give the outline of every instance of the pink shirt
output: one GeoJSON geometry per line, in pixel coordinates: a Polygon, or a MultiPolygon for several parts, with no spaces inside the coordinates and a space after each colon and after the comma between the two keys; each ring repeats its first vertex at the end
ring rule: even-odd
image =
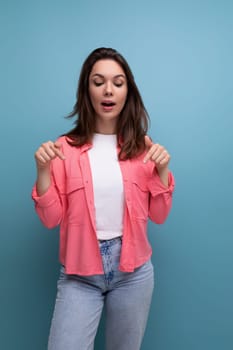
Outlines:
{"type": "MultiPolygon", "coordinates": [[[[67,274],[91,275],[104,273],[96,233],[94,199],[93,193],[92,178],[87,150],[93,146],[89,143],[78,148],[68,145],[64,136],[57,141],[62,144],[62,151],[66,159],[62,160],[56,157],[51,163],[51,184],[48,190],[42,196],[38,196],[35,184],[32,191],[32,197],[35,203],[36,212],[45,226],[51,228],[60,225],[60,237],[59,254],[60,262],[64,265],[67,274]]],[[[166,219],[172,205],[172,193],[174,189],[174,178],[170,171],[169,176],[169,187],[164,186],[159,177],[154,163],[150,161],[143,163],[144,154],[139,157],[119,162],[123,180],[125,199],[123,225],[123,237],[119,269],[126,272],[132,272],[136,267],[140,266],[150,258],[152,251],[147,235],[147,223],[149,218],[158,224],[162,224],[166,219]]]]}

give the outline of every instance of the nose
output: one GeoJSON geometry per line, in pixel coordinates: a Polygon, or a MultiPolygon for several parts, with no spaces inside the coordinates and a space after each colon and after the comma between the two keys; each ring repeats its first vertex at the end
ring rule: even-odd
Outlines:
{"type": "Polygon", "coordinates": [[[106,82],[104,93],[105,96],[111,96],[113,93],[112,85],[111,82],[106,82]]]}

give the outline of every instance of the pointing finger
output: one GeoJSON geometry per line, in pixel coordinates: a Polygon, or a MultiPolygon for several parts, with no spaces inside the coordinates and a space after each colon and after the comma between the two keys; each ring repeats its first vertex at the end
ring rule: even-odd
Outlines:
{"type": "Polygon", "coordinates": [[[60,151],[61,145],[60,143],[56,142],[53,144],[53,150],[56,155],[61,159],[64,160],[65,158],[64,154],[60,151]]]}
{"type": "Polygon", "coordinates": [[[153,143],[149,136],[147,134],[144,139],[145,139],[145,144],[149,149],[153,144],[153,143]]]}
{"type": "Polygon", "coordinates": [[[152,157],[155,153],[156,155],[157,150],[159,146],[158,144],[153,144],[152,142],[152,145],[147,153],[144,158],[143,162],[145,163],[150,159],[152,159],[152,157]]]}

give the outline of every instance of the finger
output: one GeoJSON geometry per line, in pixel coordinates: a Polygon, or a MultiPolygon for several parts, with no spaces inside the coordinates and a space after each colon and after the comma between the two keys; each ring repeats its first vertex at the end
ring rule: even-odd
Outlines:
{"type": "Polygon", "coordinates": [[[151,158],[151,160],[156,161],[157,161],[157,160],[161,155],[163,151],[163,148],[162,150],[160,146],[159,146],[152,155],[151,158]]]}
{"type": "Polygon", "coordinates": [[[168,164],[170,160],[170,155],[167,155],[165,158],[160,161],[159,165],[163,166],[168,164]]]}
{"type": "Polygon", "coordinates": [[[46,161],[44,162],[48,162],[51,161],[52,157],[48,154],[48,151],[43,149],[44,148],[41,148],[38,153],[38,155],[40,159],[44,159],[46,161]]]}
{"type": "Polygon", "coordinates": [[[157,163],[167,155],[167,151],[163,148],[165,147],[159,146],[152,156],[151,159],[157,163]]]}
{"type": "Polygon", "coordinates": [[[57,148],[60,149],[62,145],[60,145],[62,144],[56,141],[52,144],[57,148]]]}
{"type": "Polygon", "coordinates": [[[60,150],[61,146],[61,144],[57,142],[53,143],[52,141],[45,142],[47,143],[42,144],[42,146],[48,155],[53,159],[58,156],[60,159],[64,160],[65,158],[63,154],[60,150]]]}
{"type": "Polygon", "coordinates": [[[63,160],[65,159],[65,158],[64,154],[60,151],[61,145],[60,143],[56,142],[52,145],[54,146],[53,150],[58,157],[63,160]]]}
{"type": "Polygon", "coordinates": [[[35,153],[35,159],[38,165],[46,165],[47,162],[48,164],[48,159],[46,155],[44,155],[38,151],[38,152],[35,153]]]}
{"type": "Polygon", "coordinates": [[[154,160],[156,164],[161,164],[161,161],[165,159],[165,156],[162,154],[160,155],[154,160]]]}
{"type": "Polygon", "coordinates": [[[149,148],[153,145],[153,143],[149,136],[147,134],[144,138],[146,147],[149,148]]]}
{"type": "Polygon", "coordinates": [[[145,163],[150,159],[152,159],[152,157],[156,152],[158,149],[159,145],[157,144],[153,144],[150,149],[145,156],[143,162],[145,163]]]}
{"type": "Polygon", "coordinates": [[[43,143],[39,149],[39,154],[43,156],[47,161],[49,161],[56,157],[56,155],[54,151],[53,150],[53,144],[50,140],[49,142],[43,143]]]}
{"type": "Polygon", "coordinates": [[[46,164],[47,161],[43,158],[43,156],[39,154],[40,155],[35,155],[36,162],[40,164],[44,164],[42,165],[46,164]]]}
{"type": "Polygon", "coordinates": [[[47,147],[45,151],[48,156],[49,156],[51,160],[53,159],[57,156],[54,150],[53,151],[53,147],[47,147]]]}

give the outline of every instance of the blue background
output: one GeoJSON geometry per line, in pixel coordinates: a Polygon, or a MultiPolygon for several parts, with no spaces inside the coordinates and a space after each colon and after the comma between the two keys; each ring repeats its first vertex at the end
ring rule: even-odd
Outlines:
{"type": "MultiPolygon", "coordinates": [[[[84,59],[95,47],[108,46],[118,49],[129,62],[151,118],[150,134],[155,141],[165,145],[172,155],[171,168],[176,178],[176,189],[172,212],[164,226],[149,224],[149,235],[153,250],[153,260],[156,272],[156,286],[148,325],[142,350],[233,350],[233,241],[232,218],[233,126],[232,71],[233,4],[231,0],[207,1],[160,0],[137,2],[132,0],[104,1],[25,1],[1,0],[0,7],[1,77],[0,81],[1,115],[1,214],[0,218],[1,230],[0,258],[1,268],[0,307],[0,348],[8,350],[45,350],[54,301],[59,267],[58,260],[58,229],[49,231],[43,227],[35,213],[30,195],[35,178],[34,152],[42,142],[55,138],[72,127],[72,122],[64,119],[73,107],[79,72],[84,59]]],[[[96,342],[96,349],[103,349],[103,324],[102,322],[96,342]]]]}

